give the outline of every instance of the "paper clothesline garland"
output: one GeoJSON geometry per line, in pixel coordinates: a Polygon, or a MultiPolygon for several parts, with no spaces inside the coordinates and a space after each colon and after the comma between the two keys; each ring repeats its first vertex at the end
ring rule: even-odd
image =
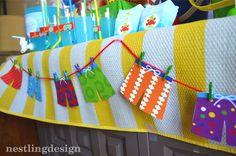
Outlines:
{"type": "MultiPolygon", "coordinates": [[[[81,83],[82,88],[86,102],[98,102],[99,99],[106,100],[115,94],[115,92],[110,83],[97,64],[93,63],[91,66],[78,73],[79,80],[81,83]]],[[[78,106],[78,102],[76,94],[74,88],[73,84],[67,72],[68,71],[64,71],[64,77],[59,78],[58,74],[53,72],[57,96],[57,103],[62,106],[66,107],[68,102],[70,107],[78,106]]],[[[12,87],[19,90],[22,84],[22,71],[27,71],[14,63],[10,71],[1,77],[0,78],[8,85],[12,85],[12,87]]],[[[42,102],[41,87],[40,79],[38,75],[33,76],[29,68],[28,76],[28,80],[27,93],[30,97],[34,98],[38,101],[42,102]]]]}
{"type": "MultiPolygon", "coordinates": [[[[94,76],[102,79],[106,79],[104,82],[108,84],[107,86],[111,87],[108,96],[104,95],[98,94],[102,99],[107,99],[111,96],[115,94],[113,89],[103,73],[95,64],[90,65],[97,58],[111,45],[116,42],[121,43],[136,60],[136,63],[131,70],[127,77],[132,77],[131,75],[133,71],[139,69],[140,73],[140,68],[145,71],[141,74],[141,78],[146,78],[141,80],[150,85],[145,87],[141,85],[139,77],[135,77],[133,78],[139,81],[135,85],[142,89],[139,91],[133,91],[135,88],[133,88],[132,93],[137,93],[141,92],[141,95],[134,98],[132,96],[133,104],[137,105],[137,100],[135,104],[134,102],[136,99],[140,100],[144,92],[144,96],[140,105],[140,109],[145,112],[159,119],[162,119],[165,109],[169,95],[171,84],[173,81],[188,88],[198,92],[202,92],[202,91],[178,80],[170,78],[168,75],[166,79],[163,78],[164,72],[156,67],[143,61],[142,60],[141,66],[137,66],[137,62],[138,56],[121,40],[113,40],[107,45],[95,56],[93,60],[88,63],[82,68],[77,69],[76,71],[70,74],[66,73],[64,77],[57,79],[67,88],[68,83],[64,83],[70,77],[76,74],[79,79],[84,78],[93,77],[96,70],[101,73],[94,76]],[[155,92],[155,96],[150,95],[155,92]]],[[[214,95],[213,99],[213,103],[209,103],[208,95],[203,97],[199,97],[198,100],[202,99],[202,102],[197,102],[194,115],[192,132],[203,137],[204,137],[218,141],[221,141],[222,129],[225,121],[226,125],[227,144],[231,145],[236,146],[235,140],[236,130],[235,118],[236,100],[236,96],[229,96],[217,94],[217,96],[214,95]],[[212,120],[213,121],[218,124],[219,121],[220,125],[214,126],[217,124],[212,124],[212,120]],[[206,104],[207,105],[203,108],[202,104],[206,104]],[[217,112],[217,107],[219,109],[217,112]],[[204,120],[201,119],[208,119],[204,120]]],[[[22,81],[22,71],[26,72],[30,76],[29,72],[22,67],[21,64],[17,65],[12,61],[14,64],[8,73],[0,77],[5,83],[11,86],[16,89],[20,89],[22,81]]],[[[121,87],[121,92],[126,93],[125,87],[131,84],[130,80],[126,78],[124,82],[121,87]]],[[[33,85],[28,94],[37,98],[37,93],[33,85]]],[[[55,78],[45,77],[37,77],[38,80],[55,80],[55,78]]],[[[103,90],[98,87],[93,88],[95,92],[103,90]]],[[[87,90],[83,89],[85,99],[87,98],[86,91],[87,90]]],[[[91,82],[97,79],[99,78],[93,78],[91,82]]],[[[67,100],[72,96],[66,96],[67,100]]],[[[130,95],[124,96],[129,99],[130,95]]],[[[40,87],[40,83],[36,83],[36,87],[38,84],[40,87]]],[[[97,97],[93,100],[96,101],[97,97]]],[[[201,94],[207,94],[206,92],[201,94]]],[[[65,106],[64,102],[62,105],[65,106]]],[[[108,94],[106,91],[104,93],[108,94]]],[[[34,81],[30,81],[31,83],[34,81]]],[[[80,86],[84,87],[83,85],[80,86]]]]}
{"type": "MultiPolygon", "coordinates": [[[[138,57],[131,49],[124,41],[117,39],[112,40],[110,43],[108,43],[100,52],[99,51],[95,57],[94,55],[94,60],[96,60],[108,47],[117,42],[121,44],[125,47],[126,50],[127,48],[127,52],[129,52],[135,59],[139,59],[138,57]]],[[[188,88],[197,92],[203,92],[203,91],[199,89],[185,83],[176,79],[173,79],[173,81],[188,88]]],[[[69,74],[69,76],[72,76],[76,74],[82,70],[88,67],[92,62],[91,61],[89,62],[83,67],[81,69],[69,74]]],[[[44,80],[54,80],[54,78],[48,77],[39,77],[39,79],[44,80]]],[[[22,68],[24,72],[27,72],[25,73],[30,74],[23,68],[22,68]]],[[[163,72],[162,70],[158,68],[161,72],[163,72]]],[[[13,64],[13,60],[11,60],[12,62],[13,64]]]]}
{"type": "Polygon", "coordinates": [[[193,118],[192,127],[192,133],[196,134],[200,136],[220,142],[221,142],[222,135],[224,124],[226,128],[226,139],[227,137],[226,143],[233,146],[236,146],[236,96],[230,95],[213,94],[213,102],[210,102],[208,98],[208,93],[198,93],[198,98],[196,102],[195,110],[193,118]]]}
{"type": "Polygon", "coordinates": [[[172,78],[168,76],[164,79],[163,80],[164,75],[165,74],[161,72],[155,67],[150,65],[143,62],[142,62],[140,67],[138,64],[138,60],[136,60],[136,62],[131,69],[123,83],[121,87],[120,86],[120,91],[124,96],[127,99],[134,105],[137,105],[140,99],[141,98],[142,98],[141,103],[139,107],[139,109],[148,114],[156,118],[161,119],[162,119],[164,114],[168,99],[172,81],[172,78]]]}

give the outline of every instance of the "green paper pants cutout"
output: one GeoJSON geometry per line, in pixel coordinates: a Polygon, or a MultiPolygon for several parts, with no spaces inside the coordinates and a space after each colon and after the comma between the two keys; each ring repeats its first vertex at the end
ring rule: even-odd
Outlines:
{"type": "Polygon", "coordinates": [[[77,74],[79,75],[78,77],[83,91],[86,102],[98,102],[99,100],[99,96],[102,100],[106,100],[108,99],[115,94],[115,92],[111,85],[103,73],[99,68],[95,68],[82,74],[77,74]]]}

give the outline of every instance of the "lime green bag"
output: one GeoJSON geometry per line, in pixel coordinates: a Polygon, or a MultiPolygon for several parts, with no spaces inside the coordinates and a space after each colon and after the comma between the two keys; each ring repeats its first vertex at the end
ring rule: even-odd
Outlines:
{"type": "Polygon", "coordinates": [[[109,8],[110,16],[111,17],[112,17],[116,18],[118,14],[119,10],[124,10],[132,8],[137,5],[137,4],[124,1],[125,0],[118,0],[114,2],[113,2],[98,9],[100,16],[101,17],[105,17],[105,14],[107,10],[107,8],[109,8]]]}
{"type": "Polygon", "coordinates": [[[114,2],[102,7],[98,9],[100,18],[100,27],[102,35],[103,38],[107,38],[113,36],[114,36],[114,32],[116,20],[119,10],[124,10],[132,8],[138,4],[131,3],[123,0],[118,0],[114,2]]]}
{"type": "MultiPolygon", "coordinates": [[[[219,9],[215,10],[214,13],[214,18],[224,17],[227,16],[227,12],[228,13],[230,9],[234,8],[234,5],[226,7],[219,9]]],[[[211,3],[216,3],[221,1],[223,0],[211,0],[211,3]]]]}
{"type": "Polygon", "coordinates": [[[230,9],[234,7],[234,0],[211,0],[211,4],[203,6],[200,6],[196,4],[194,0],[189,0],[190,3],[196,8],[202,11],[208,11],[213,10],[214,12],[214,18],[223,17],[225,17],[230,9]]]}

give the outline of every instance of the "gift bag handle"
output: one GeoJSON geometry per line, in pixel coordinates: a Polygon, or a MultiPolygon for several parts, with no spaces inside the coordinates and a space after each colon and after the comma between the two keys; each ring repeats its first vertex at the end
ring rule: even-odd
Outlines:
{"type": "MultiPolygon", "coordinates": [[[[179,19],[181,23],[189,19],[198,9],[192,6],[191,8],[182,15],[179,17],[179,19]]],[[[202,5],[204,1],[205,0],[196,0],[195,4],[196,3],[198,5],[202,5]]]]}
{"type": "Polygon", "coordinates": [[[203,6],[200,6],[195,3],[195,0],[189,0],[189,1],[193,7],[194,7],[202,11],[207,11],[214,10],[230,6],[234,5],[234,0],[223,0],[219,2],[203,6]]]}

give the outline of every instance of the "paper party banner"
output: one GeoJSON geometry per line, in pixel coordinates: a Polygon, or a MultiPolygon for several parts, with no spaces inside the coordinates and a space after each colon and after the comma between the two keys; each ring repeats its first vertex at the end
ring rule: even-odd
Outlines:
{"type": "MultiPolygon", "coordinates": [[[[54,78],[49,78],[39,77],[39,75],[33,76],[31,69],[28,69],[28,73],[21,65],[19,66],[14,63],[10,71],[1,77],[0,78],[9,86],[13,82],[12,87],[16,89],[20,89],[22,81],[22,71],[26,72],[28,76],[27,94],[32,98],[36,97],[35,98],[37,101],[42,102],[41,87],[40,81],[47,80],[53,80],[55,84],[56,91],[57,97],[57,104],[66,107],[68,102],[70,107],[78,106],[78,102],[74,87],[70,78],[67,71],[64,71],[64,77],[58,77],[57,73],[53,73],[54,78]]],[[[99,68],[97,64],[93,62],[91,66],[81,71],[78,65],[75,65],[78,73],[79,80],[81,83],[82,89],[84,93],[85,100],[88,102],[97,102],[100,100],[107,100],[116,93],[109,82],[106,77],[99,68]]]]}

